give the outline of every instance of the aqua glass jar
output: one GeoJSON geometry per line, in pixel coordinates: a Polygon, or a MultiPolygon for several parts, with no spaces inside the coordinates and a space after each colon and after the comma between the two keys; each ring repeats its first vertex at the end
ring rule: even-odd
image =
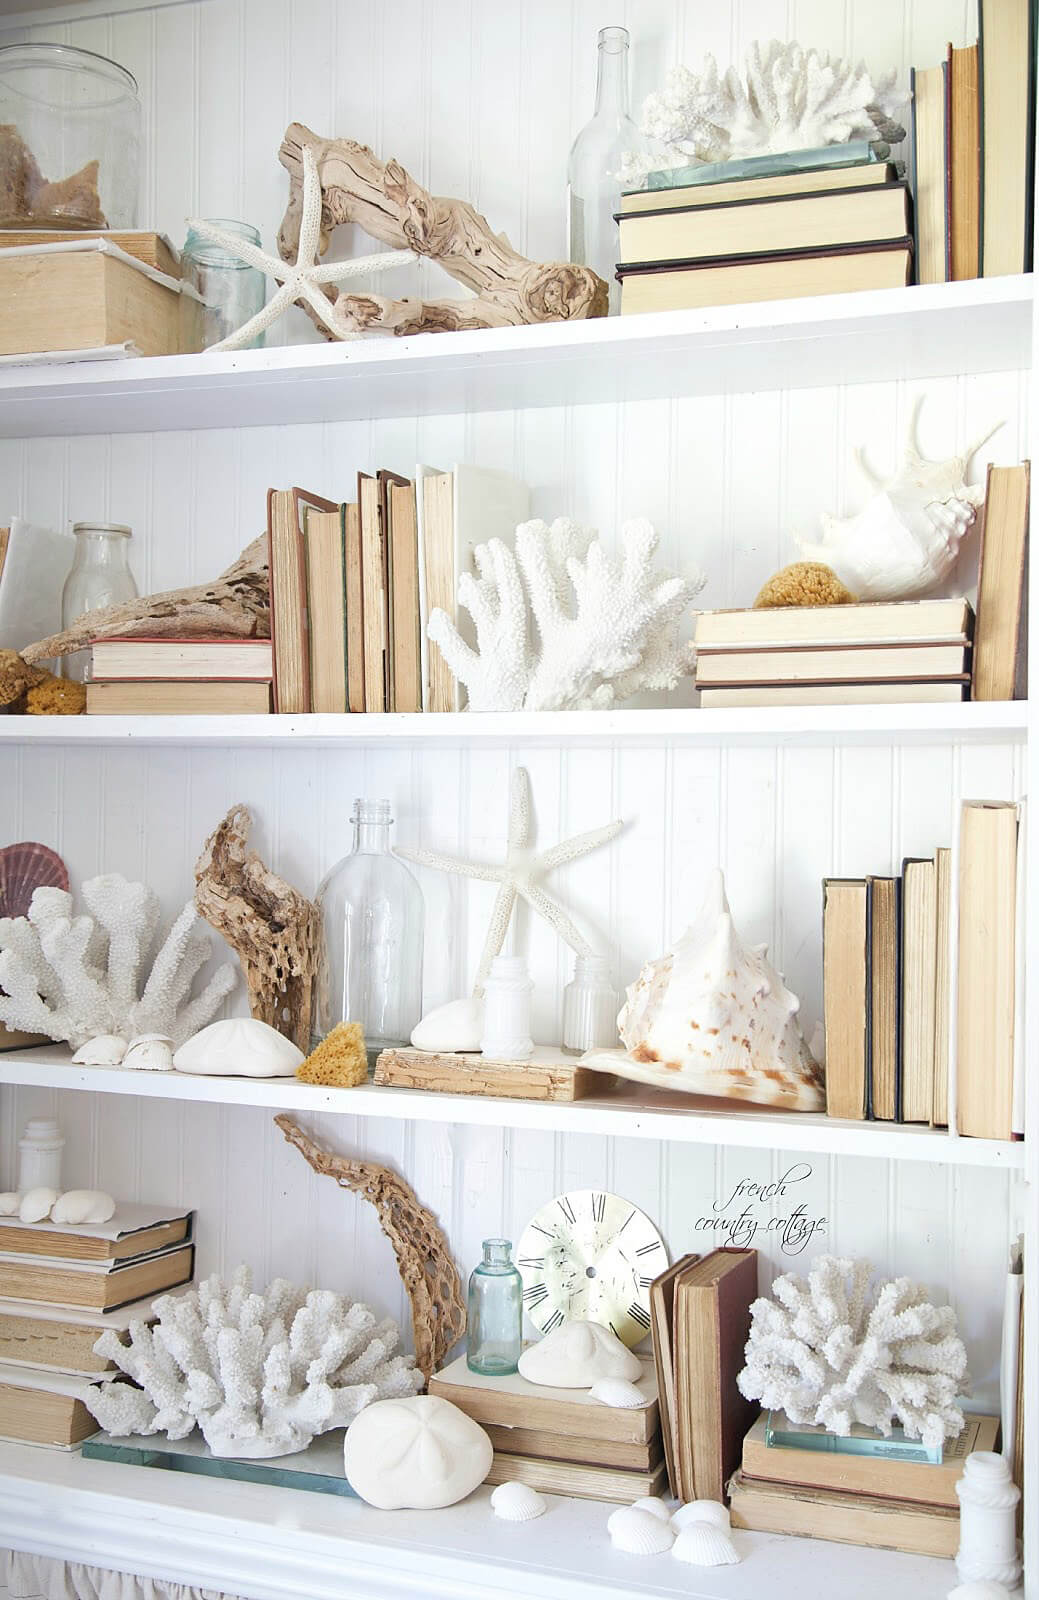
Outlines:
{"type": "Polygon", "coordinates": [[[483,1258],[470,1276],[468,1294],[468,1338],[467,1365],[473,1371],[490,1377],[516,1373],[522,1346],[522,1277],[511,1259],[511,1241],[499,1238],[483,1240],[483,1258]]]}
{"type": "MultiPolygon", "coordinates": [[[[203,302],[201,349],[209,348],[235,331],[263,308],[266,298],[266,278],[260,270],[244,263],[221,246],[208,241],[190,229],[181,256],[181,277],[196,290],[203,302]]],[[[222,218],[212,220],[213,225],[258,247],[262,244],[259,231],[251,224],[222,218]]],[[[241,348],[262,348],[266,339],[262,330],[241,348]]],[[[183,348],[199,347],[193,328],[183,348]]],[[[189,301],[181,309],[188,315],[194,315],[189,301]]]]}

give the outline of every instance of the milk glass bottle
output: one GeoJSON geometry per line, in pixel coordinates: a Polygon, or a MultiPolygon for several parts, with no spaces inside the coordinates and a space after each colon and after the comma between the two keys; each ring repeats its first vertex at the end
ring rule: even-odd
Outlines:
{"type": "Polygon", "coordinates": [[[521,1351],[522,1316],[522,1277],[511,1259],[511,1241],[497,1238],[483,1241],[483,1259],[470,1276],[468,1296],[468,1341],[467,1364],[472,1371],[490,1376],[509,1374],[516,1372],[521,1351]]]}
{"type": "Polygon", "coordinates": [[[574,977],[564,990],[562,1047],[565,1053],[578,1054],[597,1048],[612,1048],[617,1042],[617,1017],[621,999],[612,982],[609,961],[606,957],[576,955],[574,977]]]}
{"type": "MultiPolygon", "coordinates": [[[[73,563],[62,590],[62,626],[65,630],[88,612],[136,598],[139,593],[127,560],[132,529],[125,525],[77,522],[71,527],[77,541],[73,563]]],[[[90,651],[84,649],[63,658],[63,673],[66,678],[85,683],[89,675],[90,651]]]]}
{"type": "Polygon", "coordinates": [[[324,943],[316,1016],[315,1044],[341,1020],[361,1023],[370,1053],[407,1044],[421,1014],[424,907],[420,887],[404,863],[390,851],[391,810],[389,801],[357,800],[353,812],[354,839],[352,852],[329,871],[315,897],[323,913],[324,943]]]}

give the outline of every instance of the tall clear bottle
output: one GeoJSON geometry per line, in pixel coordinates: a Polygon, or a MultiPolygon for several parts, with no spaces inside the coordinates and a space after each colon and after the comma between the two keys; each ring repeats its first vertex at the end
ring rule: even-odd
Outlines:
{"type": "Polygon", "coordinates": [[[498,1376],[516,1372],[522,1346],[522,1277],[511,1259],[511,1241],[497,1238],[483,1241],[483,1258],[470,1276],[468,1293],[467,1364],[471,1370],[488,1376],[498,1376]]]}
{"type": "Polygon", "coordinates": [[[324,944],[316,1012],[315,1043],[340,1021],[361,1022],[370,1053],[407,1044],[421,1015],[424,908],[421,889],[409,870],[390,849],[391,802],[357,799],[353,811],[354,838],[352,852],[329,871],[315,897],[323,912],[324,944]]]}
{"type": "MultiPolygon", "coordinates": [[[[136,598],[138,590],[127,560],[132,531],[128,525],[76,522],[71,528],[76,540],[73,564],[65,581],[62,593],[62,628],[67,629],[88,612],[136,598]]],[[[86,649],[63,657],[63,676],[84,683],[89,678],[90,650],[86,649]]]]}
{"type": "Polygon", "coordinates": [[[610,291],[610,311],[615,314],[619,306],[619,288],[614,277],[619,255],[618,228],[614,218],[620,204],[622,160],[625,154],[654,152],[660,148],[638,129],[629,112],[628,62],[629,35],[625,27],[605,27],[598,33],[598,68],[594,116],[578,134],[571,148],[568,165],[568,255],[571,262],[591,267],[608,283],[610,291]]]}

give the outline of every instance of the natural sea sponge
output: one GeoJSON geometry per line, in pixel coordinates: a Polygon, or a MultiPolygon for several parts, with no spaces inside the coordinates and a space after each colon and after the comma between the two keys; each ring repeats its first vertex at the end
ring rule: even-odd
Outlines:
{"type": "Polygon", "coordinates": [[[50,676],[45,670],[29,665],[16,650],[2,649],[0,653],[0,706],[19,711],[23,709],[24,698],[28,690],[45,681],[50,676]]]}
{"type": "Polygon", "coordinates": [[[754,601],[754,608],[769,608],[799,606],[823,606],[855,603],[855,597],[828,566],[817,562],[797,562],[783,568],[767,580],[754,601]]]}
{"type": "Polygon", "coordinates": [[[335,1026],[325,1038],[297,1068],[295,1076],[302,1081],[317,1085],[348,1088],[362,1085],[367,1079],[367,1053],[362,1024],[355,1022],[343,1022],[335,1026]]]}
{"type": "Polygon", "coordinates": [[[28,690],[26,697],[26,712],[31,715],[79,715],[85,713],[87,696],[85,686],[78,682],[49,675],[43,681],[28,690]]]}

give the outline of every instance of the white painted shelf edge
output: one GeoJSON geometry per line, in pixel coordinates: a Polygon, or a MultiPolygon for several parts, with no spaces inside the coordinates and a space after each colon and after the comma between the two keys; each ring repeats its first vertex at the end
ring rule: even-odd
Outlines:
{"type": "Polygon", "coordinates": [[[287,1079],[252,1079],[73,1065],[64,1049],[42,1047],[0,1054],[0,1083],[161,1099],[398,1120],[598,1134],[673,1142],[919,1161],[941,1165],[1021,1169],[1024,1164],[1024,1143],[963,1138],[925,1126],[850,1122],[815,1114],[740,1109],[709,1110],[684,1104],[683,1097],[634,1085],[569,1104],[441,1093],[368,1084],[354,1089],[324,1088],[287,1079]]]}
{"type": "Polygon", "coordinates": [[[1024,739],[1027,727],[1028,701],[802,707],[676,708],[638,710],[484,713],[238,716],[0,716],[0,743],[116,745],[141,744],[322,747],[350,744],[422,744],[621,743],[796,743],[989,742],[1024,739]]]}
{"type": "Polygon", "coordinates": [[[350,1594],[369,1600],[505,1600],[599,1600],[761,1600],[796,1600],[821,1587],[844,1600],[940,1600],[957,1582],[951,1562],[775,1535],[735,1533],[743,1558],[739,1566],[704,1570],[685,1567],[665,1556],[644,1564],[611,1549],[605,1528],[611,1505],[549,1496],[549,1510],[537,1523],[503,1524],[493,1517],[486,1488],[454,1507],[434,1512],[378,1512],[355,1500],[92,1460],[24,1445],[0,1443],[0,1547],[77,1560],[264,1600],[342,1600],[350,1594]]]}

